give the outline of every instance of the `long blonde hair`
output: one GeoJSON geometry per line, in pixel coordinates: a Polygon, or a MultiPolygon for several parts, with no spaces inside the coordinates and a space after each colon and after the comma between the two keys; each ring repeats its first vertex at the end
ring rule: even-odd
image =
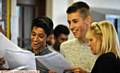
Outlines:
{"type": "Polygon", "coordinates": [[[118,36],[114,26],[111,22],[107,21],[102,21],[100,22],[96,22],[92,23],[91,27],[90,25],[90,30],[88,31],[93,30],[96,36],[97,35],[102,36],[102,40],[101,38],[102,41],[101,48],[99,48],[101,54],[104,53],[112,52],[117,56],[120,58],[120,49],[118,36]]]}

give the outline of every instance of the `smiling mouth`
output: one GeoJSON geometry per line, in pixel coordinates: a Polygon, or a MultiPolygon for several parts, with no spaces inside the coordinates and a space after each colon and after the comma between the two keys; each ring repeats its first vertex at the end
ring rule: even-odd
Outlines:
{"type": "Polygon", "coordinates": [[[33,44],[33,47],[39,47],[39,44],[33,44]]]}

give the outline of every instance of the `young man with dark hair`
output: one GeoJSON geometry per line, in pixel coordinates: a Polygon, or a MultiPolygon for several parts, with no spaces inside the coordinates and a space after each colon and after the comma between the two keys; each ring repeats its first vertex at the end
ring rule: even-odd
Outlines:
{"type": "Polygon", "coordinates": [[[67,19],[69,24],[69,28],[70,28],[75,38],[66,42],[61,45],[61,49],[60,49],[62,54],[63,54],[68,61],[72,64],[73,68],[71,70],[75,71],[73,72],[79,71],[81,73],[87,72],[91,72],[92,66],[94,65],[96,58],[96,57],[92,55],[90,49],[88,49],[88,47],[86,43],[87,42],[85,38],[85,35],[87,30],[90,25],[92,20],[90,14],[90,9],[88,5],[89,4],[87,4],[84,2],[75,2],[77,3],[73,3],[69,8],[68,6],[67,13],[67,19]]]}
{"type": "MultiPolygon", "coordinates": [[[[48,25],[48,22],[46,20],[49,18],[40,17],[42,18],[37,18],[32,21],[32,25],[31,38],[31,42],[32,52],[35,53],[36,56],[42,56],[47,54],[52,53],[52,51],[48,49],[46,42],[47,38],[49,35],[51,31],[51,29],[48,25]]],[[[41,63],[36,59],[36,62],[37,70],[40,70],[41,73],[55,73],[53,72],[49,72],[51,71],[47,68],[41,63]]]]}
{"type": "Polygon", "coordinates": [[[42,19],[44,18],[42,16],[41,18],[37,18],[33,20],[32,25],[31,38],[31,42],[32,52],[35,53],[36,56],[36,60],[37,70],[40,70],[40,73],[63,73],[63,71],[66,67],[66,65],[61,65],[61,63],[68,64],[67,62],[62,55],[55,51],[50,49],[47,44],[47,42],[46,44],[47,38],[50,34],[52,29],[47,25],[50,25],[48,21],[45,20],[49,18],[42,19]],[[59,59],[60,61],[58,62],[57,60],[59,59]]]}
{"type": "Polygon", "coordinates": [[[61,43],[62,43],[68,40],[68,36],[70,32],[67,26],[60,24],[59,25],[55,27],[54,31],[55,43],[53,47],[56,51],[60,52],[60,47],[61,43]]]}
{"type": "Polygon", "coordinates": [[[37,55],[37,54],[40,54],[43,53],[42,51],[46,51],[46,52],[44,52],[44,53],[50,53],[50,51],[48,49],[44,50],[44,48],[46,48],[46,40],[48,35],[49,36],[50,33],[50,30],[47,24],[42,21],[38,17],[37,19],[34,19],[32,23],[32,31],[31,31],[31,46],[32,46],[32,50],[37,55]],[[46,50],[47,50],[47,51],[46,50]]]}

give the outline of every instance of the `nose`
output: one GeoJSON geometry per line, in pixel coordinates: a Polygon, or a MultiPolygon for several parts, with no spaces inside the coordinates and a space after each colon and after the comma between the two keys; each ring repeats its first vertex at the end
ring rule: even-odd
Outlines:
{"type": "Polygon", "coordinates": [[[34,36],[34,41],[37,41],[38,40],[38,36],[36,36],[38,35],[34,36]]]}

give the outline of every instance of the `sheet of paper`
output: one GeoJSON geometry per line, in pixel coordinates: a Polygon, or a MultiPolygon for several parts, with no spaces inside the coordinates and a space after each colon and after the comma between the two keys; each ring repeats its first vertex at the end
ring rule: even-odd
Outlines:
{"type": "Polygon", "coordinates": [[[22,66],[27,66],[22,70],[35,70],[36,68],[35,58],[34,54],[30,53],[32,52],[26,51],[13,51],[9,49],[6,49],[5,52],[5,57],[8,62],[9,67],[12,69],[22,66]]]}
{"type": "Polygon", "coordinates": [[[37,60],[39,61],[45,66],[49,69],[52,70],[56,71],[58,73],[63,73],[64,70],[67,69],[71,68],[70,64],[66,61],[62,55],[54,51],[51,53],[46,55],[40,56],[36,56],[37,60]]]}
{"type": "Polygon", "coordinates": [[[22,66],[26,66],[28,67],[23,70],[35,70],[36,68],[35,57],[33,53],[29,51],[24,50],[19,47],[13,43],[8,39],[1,33],[0,34],[0,51],[2,51],[2,54],[7,62],[10,69],[14,69],[22,66]]]}

